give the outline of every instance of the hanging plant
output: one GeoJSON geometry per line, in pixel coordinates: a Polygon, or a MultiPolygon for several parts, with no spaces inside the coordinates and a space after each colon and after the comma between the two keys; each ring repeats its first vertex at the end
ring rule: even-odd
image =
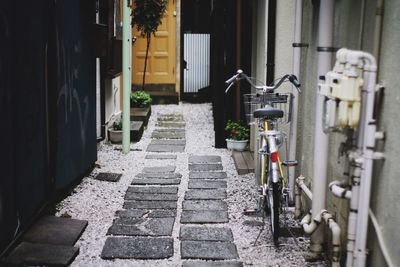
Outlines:
{"type": "Polygon", "coordinates": [[[155,35],[158,27],[161,23],[163,17],[167,8],[168,0],[135,0],[133,4],[132,17],[132,23],[140,33],[142,37],[146,38],[146,50],[144,68],[142,84],[142,90],[144,90],[146,70],[147,68],[147,61],[150,44],[151,38],[151,34],[155,35]]]}

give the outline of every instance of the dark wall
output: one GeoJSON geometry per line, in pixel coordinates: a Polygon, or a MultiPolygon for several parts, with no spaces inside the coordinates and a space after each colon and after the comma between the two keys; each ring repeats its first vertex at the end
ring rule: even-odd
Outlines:
{"type": "Polygon", "coordinates": [[[11,115],[14,105],[13,88],[15,87],[14,82],[14,68],[13,59],[15,55],[15,1],[11,0],[5,1],[0,1],[0,42],[1,46],[0,51],[0,111],[4,118],[0,126],[1,133],[0,144],[2,151],[0,159],[0,164],[2,172],[0,179],[0,253],[12,239],[17,225],[15,191],[15,186],[14,133],[14,121],[11,115]]]}
{"type": "Polygon", "coordinates": [[[57,147],[56,184],[58,190],[70,184],[78,177],[83,175],[95,161],[97,156],[96,147],[96,131],[95,60],[91,55],[90,44],[90,28],[94,20],[94,10],[91,10],[91,1],[69,0],[56,1],[56,24],[57,68],[57,130],[58,134],[57,147]]]}
{"type": "MultiPolygon", "coordinates": [[[[237,95],[235,86],[234,85],[226,95],[225,90],[227,85],[223,82],[235,74],[238,68],[242,69],[249,74],[251,73],[251,27],[252,23],[251,14],[252,7],[250,1],[243,1],[241,6],[242,22],[238,29],[236,23],[237,8],[236,1],[222,0],[218,0],[214,2],[214,8],[212,12],[211,49],[211,80],[214,122],[215,136],[215,147],[219,148],[226,147],[224,127],[228,119],[238,120],[244,117],[242,103],[237,101],[237,95]],[[240,31],[240,54],[237,53],[237,35],[240,31]],[[239,108],[241,112],[239,118],[236,113],[239,108]]],[[[246,84],[242,82],[239,97],[241,100],[243,94],[249,92],[249,88],[246,84]]]]}
{"type": "Polygon", "coordinates": [[[95,91],[95,60],[91,57],[90,40],[90,28],[94,14],[94,2],[85,0],[61,1],[47,0],[27,1],[1,0],[0,8],[0,110],[5,118],[0,125],[2,134],[0,144],[2,149],[0,187],[0,255],[19,234],[25,230],[48,204],[53,205],[57,190],[64,189],[72,183],[78,181],[96,160],[95,91]]]}

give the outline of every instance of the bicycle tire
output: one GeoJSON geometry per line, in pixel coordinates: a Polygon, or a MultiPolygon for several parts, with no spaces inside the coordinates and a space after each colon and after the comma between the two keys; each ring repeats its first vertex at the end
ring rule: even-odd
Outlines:
{"type": "Polygon", "coordinates": [[[268,199],[270,211],[270,223],[272,235],[273,235],[274,245],[277,246],[279,245],[279,238],[280,226],[279,222],[280,201],[279,183],[273,183],[272,181],[270,189],[268,192],[268,199]]]}

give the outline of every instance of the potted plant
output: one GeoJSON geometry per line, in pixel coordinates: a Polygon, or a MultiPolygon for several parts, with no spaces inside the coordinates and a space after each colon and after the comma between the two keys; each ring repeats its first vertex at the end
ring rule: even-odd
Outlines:
{"type": "Polygon", "coordinates": [[[239,121],[240,122],[236,122],[229,120],[228,121],[225,128],[225,130],[229,136],[230,137],[226,139],[228,149],[239,151],[244,151],[248,142],[249,136],[249,129],[239,121]]]}
{"type": "Polygon", "coordinates": [[[144,91],[133,91],[135,92],[131,92],[130,98],[131,112],[131,118],[130,116],[131,121],[143,121],[144,125],[147,125],[149,118],[151,114],[151,107],[152,99],[149,93],[148,93],[144,91]]]}
{"type": "Polygon", "coordinates": [[[119,118],[114,121],[112,126],[108,131],[109,140],[113,143],[122,143],[122,118],[119,118]]]}

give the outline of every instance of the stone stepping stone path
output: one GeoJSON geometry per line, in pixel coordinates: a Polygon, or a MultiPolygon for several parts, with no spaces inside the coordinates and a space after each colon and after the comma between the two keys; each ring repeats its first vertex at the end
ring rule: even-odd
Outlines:
{"type": "Polygon", "coordinates": [[[182,114],[174,114],[159,114],[157,120],[157,124],[160,128],[155,129],[151,136],[152,139],[146,150],[148,152],[164,152],[181,153],[185,151],[186,140],[185,139],[185,124],[184,119],[182,114]]]}
{"type": "Polygon", "coordinates": [[[238,261],[239,257],[231,229],[229,227],[228,207],[226,201],[227,175],[224,171],[220,156],[199,156],[195,155],[189,156],[189,178],[187,190],[179,187],[183,178],[181,174],[176,172],[176,166],[170,163],[178,158],[177,153],[184,153],[186,144],[185,122],[182,114],[158,114],[156,128],[151,135],[152,139],[146,150],[148,153],[144,159],[159,162],[160,166],[152,167],[144,167],[141,172],[133,177],[124,197],[123,209],[116,212],[112,226],[108,229],[107,238],[101,255],[103,259],[128,258],[153,260],[174,257],[174,246],[180,246],[180,255],[175,255],[182,259],[182,266],[193,267],[208,267],[243,266],[242,262],[238,261]],[[179,231],[179,236],[173,236],[174,223],[179,231]],[[183,199],[178,197],[178,190],[186,190],[183,195],[183,199]],[[182,211],[178,217],[177,207],[182,207],[182,211]]]}
{"type": "Polygon", "coordinates": [[[213,224],[218,225],[223,224],[227,224],[229,220],[228,216],[227,205],[225,201],[227,197],[226,189],[227,185],[227,175],[223,170],[220,156],[189,156],[189,179],[188,190],[186,191],[182,205],[182,212],[180,221],[182,225],[180,230],[181,248],[181,259],[195,259],[204,261],[188,261],[183,263],[183,266],[242,266],[242,262],[234,261],[225,262],[228,260],[234,260],[239,258],[236,246],[233,242],[233,237],[231,229],[227,227],[219,227],[203,226],[213,224]],[[214,260],[207,262],[203,260],[214,260]],[[217,260],[224,260],[222,262],[217,260]]]}
{"type": "MultiPolygon", "coordinates": [[[[178,191],[178,187],[181,182],[182,175],[175,172],[177,166],[169,165],[163,165],[155,167],[144,167],[141,173],[137,174],[132,180],[131,185],[126,191],[124,199],[123,210],[117,211],[112,225],[108,230],[107,235],[109,235],[104,246],[101,257],[105,259],[123,258],[146,259],[162,259],[172,257],[173,253],[174,241],[172,237],[173,229],[177,214],[178,191]]],[[[167,114],[158,116],[158,125],[161,127],[171,127],[167,129],[163,128],[157,128],[152,134],[152,139],[147,149],[148,152],[184,152],[186,143],[183,116],[179,114],[167,114]]],[[[155,160],[173,160],[177,159],[177,154],[148,154],[144,159],[155,160]]]]}

